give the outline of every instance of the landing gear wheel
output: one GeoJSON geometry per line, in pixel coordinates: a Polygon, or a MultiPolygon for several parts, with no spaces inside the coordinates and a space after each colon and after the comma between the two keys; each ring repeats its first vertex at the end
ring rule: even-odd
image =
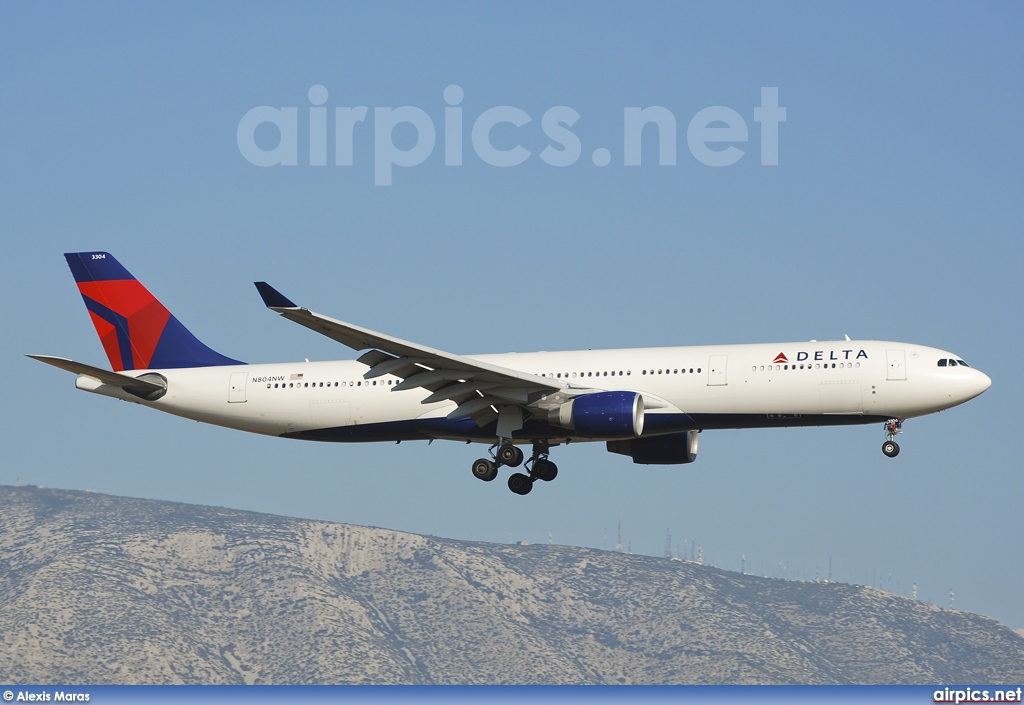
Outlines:
{"type": "Polygon", "coordinates": [[[899,445],[894,440],[896,436],[902,433],[902,420],[898,418],[891,418],[886,421],[884,428],[885,432],[885,441],[882,446],[883,453],[888,457],[896,457],[900,451],[899,445]]]}
{"type": "Polygon", "coordinates": [[[546,459],[539,459],[534,462],[531,475],[535,478],[546,482],[550,482],[556,478],[558,470],[556,464],[546,459]]]}
{"type": "Polygon", "coordinates": [[[533,480],[527,475],[520,473],[514,473],[509,477],[508,484],[509,489],[516,494],[523,495],[529,494],[533,487],[533,480]]]}
{"type": "Polygon", "coordinates": [[[472,471],[474,476],[481,480],[489,482],[496,478],[498,471],[494,463],[487,459],[482,458],[475,461],[472,467],[472,471]]]}
{"type": "Polygon", "coordinates": [[[497,458],[500,463],[509,467],[517,467],[522,464],[524,457],[523,452],[517,447],[509,443],[501,445],[497,453],[497,458]]]}

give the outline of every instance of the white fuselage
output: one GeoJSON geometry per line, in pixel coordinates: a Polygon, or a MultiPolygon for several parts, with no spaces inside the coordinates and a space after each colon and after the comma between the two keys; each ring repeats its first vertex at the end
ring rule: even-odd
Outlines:
{"type": "MultiPolygon", "coordinates": [[[[939,366],[938,360],[960,360],[955,354],[928,347],[885,341],[836,341],[477,355],[472,359],[554,379],[568,388],[635,391],[643,394],[648,415],[643,436],[699,429],[868,423],[880,419],[914,417],[946,409],[980,395],[992,383],[984,373],[961,364],[939,366]]],[[[451,401],[421,404],[430,392],[421,388],[393,391],[399,379],[388,375],[369,380],[363,378],[368,366],[356,361],[330,361],[131,371],[132,377],[155,371],[167,379],[166,395],[148,402],[86,376],[78,377],[78,387],[195,420],[255,433],[341,441],[402,440],[420,438],[444,438],[493,442],[494,437],[476,432],[472,423],[453,423],[445,418],[457,406],[451,401]],[[331,428],[331,434],[314,432],[331,428]]],[[[526,428],[514,440],[527,442],[537,430],[526,428]]],[[[563,431],[560,439],[592,440],[563,431]]]]}

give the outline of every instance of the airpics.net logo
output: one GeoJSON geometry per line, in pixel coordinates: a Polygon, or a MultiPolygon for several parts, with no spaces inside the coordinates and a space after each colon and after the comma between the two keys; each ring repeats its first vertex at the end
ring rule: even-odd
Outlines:
{"type": "MultiPolygon", "coordinates": [[[[329,135],[334,141],[333,166],[354,167],[355,140],[373,138],[374,185],[391,186],[395,167],[410,168],[423,164],[437,148],[438,130],[429,112],[416,106],[374,107],[371,119],[368,106],[334,107],[331,123],[327,88],[316,84],[308,90],[308,148],[302,156],[309,166],[327,167],[329,135]],[[397,130],[403,136],[415,135],[415,140],[395,140],[397,130]]],[[[520,143],[521,130],[535,129],[532,116],[518,107],[506,105],[490,107],[474,117],[465,115],[461,105],[466,94],[459,85],[449,85],[443,92],[444,103],[441,136],[445,167],[463,166],[466,128],[473,154],[483,164],[505,168],[519,166],[535,156],[520,143]],[[491,138],[500,130],[500,147],[491,138]]],[[[263,106],[250,108],[237,124],[237,145],[244,159],[259,167],[296,166],[300,163],[300,108],[263,106]]],[[[696,161],[709,167],[726,167],[738,163],[747,153],[742,146],[750,142],[748,122],[741,113],[727,106],[708,106],[692,116],[684,133],[689,152],[696,161]]],[[[656,139],[659,166],[674,166],[677,162],[677,118],[664,106],[628,107],[622,108],[622,166],[642,166],[643,139],[656,139]]],[[[578,162],[585,148],[572,128],[582,117],[570,106],[560,105],[548,108],[540,118],[540,130],[549,143],[536,155],[545,165],[565,168],[578,162]]],[[[752,120],[759,125],[760,165],[773,167],[779,163],[779,125],[786,121],[786,108],[778,106],[778,87],[761,87],[759,105],[752,108],[752,120]]],[[[597,147],[590,152],[590,159],[598,168],[612,165],[613,153],[609,148],[597,147]]]]}

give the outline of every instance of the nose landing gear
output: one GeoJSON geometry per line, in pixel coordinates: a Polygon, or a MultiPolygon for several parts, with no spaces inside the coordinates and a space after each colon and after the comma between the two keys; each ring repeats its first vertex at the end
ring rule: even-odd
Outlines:
{"type": "Polygon", "coordinates": [[[902,420],[894,418],[888,420],[885,424],[886,441],[882,445],[882,451],[888,458],[896,457],[900,451],[900,447],[895,441],[895,436],[902,433],[902,420]]]}

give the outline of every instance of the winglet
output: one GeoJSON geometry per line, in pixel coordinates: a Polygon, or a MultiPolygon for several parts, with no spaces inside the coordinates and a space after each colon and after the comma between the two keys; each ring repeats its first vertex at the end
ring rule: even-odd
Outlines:
{"type": "Polygon", "coordinates": [[[264,302],[267,307],[272,309],[285,308],[299,308],[297,305],[267,283],[265,282],[254,282],[254,283],[264,302]]]}

